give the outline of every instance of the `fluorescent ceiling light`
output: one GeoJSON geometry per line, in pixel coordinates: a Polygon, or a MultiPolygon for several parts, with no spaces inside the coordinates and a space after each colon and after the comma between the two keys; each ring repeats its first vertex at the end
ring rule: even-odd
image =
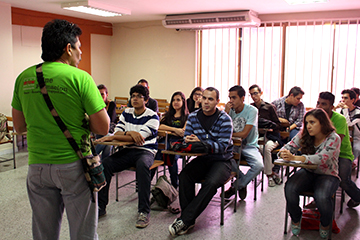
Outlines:
{"type": "Polygon", "coordinates": [[[285,0],[288,4],[292,5],[301,4],[306,4],[321,3],[325,3],[329,1],[330,0],[285,0]]]}
{"type": "Polygon", "coordinates": [[[106,5],[100,2],[97,2],[92,0],[89,0],[85,1],[80,1],[74,2],[62,3],[61,6],[64,9],[90,14],[106,17],[110,17],[126,15],[130,15],[131,11],[127,9],[112,6],[106,5]]]}

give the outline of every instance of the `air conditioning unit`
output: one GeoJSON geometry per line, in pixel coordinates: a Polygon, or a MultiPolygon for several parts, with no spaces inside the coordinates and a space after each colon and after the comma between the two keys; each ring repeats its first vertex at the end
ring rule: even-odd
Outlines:
{"type": "Polygon", "coordinates": [[[223,28],[229,28],[252,27],[259,27],[261,22],[257,13],[251,10],[244,10],[242,11],[220,12],[201,13],[189,14],[167,15],[164,20],[162,20],[164,27],[169,28],[179,29],[196,30],[202,29],[223,28]]]}

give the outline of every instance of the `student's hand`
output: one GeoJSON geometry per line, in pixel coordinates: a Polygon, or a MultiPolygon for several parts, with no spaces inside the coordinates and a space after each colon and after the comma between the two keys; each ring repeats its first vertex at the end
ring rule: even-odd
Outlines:
{"type": "Polygon", "coordinates": [[[279,152],[280,159],[281,158],[286,161],[289,161],[294,160],[294,155],[288,150],[285,149],[279,152]]]}
{"type": "Polygon", "coordinates": [[[196,142],[200,141],[196,135],[192,134],[187,136],[186,136],[185,140],[186,144],[188,142],[196,142]]]}
{"type": "Polygon", "coordinates": [[[198,97],[195,102],[195,108],[199,108],[200,105],[202,101],[202,97],[198,97]]]}
{"type": "Polygon", "coordinates": [[[128,132],[126,133],[131,136],[134,141],[136,145],[141,146],[145,143],[145,139],[143,137],[140,133],[133,131],[128,132]]]}
{"type": "Polygon", "coordinates": [[[229,102],[227,102],[225,106],[224,112],[225,111],[227,113],[229,113],[230,110],[233,106],[233,104],[229,102]]]}
{"type": "Polygon", "coordinates": [[[176,128],[178,129],[174,129],[173,133],[178,136],[183,137],[184,135],[185,130],[181,128],[176,128]]]}
{"type": "Polygon", "coordinates": [[[340,108],[345,109],[343,108],[348,108],[348,107],[345,103],[340,101],[339,103],[335,108],[335,109],[340,108]]]}
{"type": "Polygon", "coordinates": [[[280,118],[279,116],[279,120],[281,123],[285,123],[289,124],[289,121],[287,119],[283,118],[280,118]]]}
{"type": "Polygon", "coordinates": [[[105,136],[101,138],[95,140],[95,142],[109,142],[113,140],[114,138],[114,136],[105,136]]]}

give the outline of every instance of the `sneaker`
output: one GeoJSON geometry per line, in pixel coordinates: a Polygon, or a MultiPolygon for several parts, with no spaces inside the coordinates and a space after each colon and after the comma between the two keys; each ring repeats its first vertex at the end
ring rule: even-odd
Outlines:
{"type": "Polygon", "coordinates": [[[276,184],[278,185],[282,184],[282,180],[281,179],[278,175],[279,174],[274,173],[272,176],[273,179],[276,184]]]}
{"type": "Polygon", "coordinates": [[[347,204],[347,205],[349,208],[353,208],[357,207],[360,203],[360,202],[356,202],[352,199],[350,199],[347,204]]]}
{"type": "Polygon", "coordinates": [[[268,186],[270,187],[274,187],[276,184],[274,180],[270,175],[268,178],[268,186]]]}
{"type": "Polygon", "coordinates": [[[138,215],[138,217],[136,223],[136,227],[139,228],[144,228],[148,226],[149,222],[149,215],[151,215],[146,213],[140,212],[138,215]]]}
{"type": "Polygon", "coordinates": [[[328,238],[330,227],[327,228],[329,229],[323,229],[321,224],[320,222],[319,228],[319,232],[322,239],[328,239],[328,238]]]}
{"type": "Polygon", "coordinates": [[[295,225],[292,220],[291,221],[291,230],[293,234],[297,236],[298,235],[300,234],[301,228],[301,222],[302,218],[301,217],[298,225],[295,225]]]}
{"type": "Polygon", "coordinates": [[[194,227],[195,224],[191,224],[193,225],[187,226],[185,225],[178,233],[178,235],[183,235],[187,233],[187,231],[194,227]]]}
{"type": "Polygon", "coordinates": [[[313,210],[317,209],[316,202],[314,201],[310,202],[309,204],[305,205],[304,209],[305,208],[308,209],[312,209],[313,210]]]}
{"type": "MultiPolygon", "coordinates": [[[[175,219],[173,223],[169,226],[169,229],[168,227],[170,233],[173,237],[177,235],[180,232],[186,227],[184,223],[181,219],[177,218],[178,219],[175,219]]],[[[188,231],[184,231],[186,232],[182,234],[184,234],[188,231]]]]}
{"type": "Polygon", "coordinates": [[[247,187],[245,187],[243,188],[238,190],[238,194],[240,199],[242,200],[246,200],[245,199],[247,195],[247,187]]]}
{"type": "Polygon", "coordinates": [[[231,186],[230,188],[226,190],[224,194],[225,198],[229,198],[233,195],[235,194],[235,188],[231,186]]]}
{"type": "Polygon", "coordinates": [[[100,218],[106,215],[106,209],[104,208],[100,208],[99,206],[98,211],[98,218],[100,218]]]}

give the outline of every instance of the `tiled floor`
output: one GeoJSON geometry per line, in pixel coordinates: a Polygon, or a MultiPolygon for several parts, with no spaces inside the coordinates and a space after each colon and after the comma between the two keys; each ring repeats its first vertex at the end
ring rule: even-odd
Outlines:
{"type": "MultiPolygon", "coordinates": [[[[262,193],[258,192],[258,201],[253,201],[253,184],[249,184],[248,189],[248,196],[245,201],[237,202],[238,210],[235,214],[230,206],[225,212],[225,225],[220,227],[220,209],[218,203],[212,202],[197,220],[195,227],[185,235],[177,237],[177,239],[239,239],[254,240],[277,239],[321,239],[317,231],[302,231],[298,238],[290,233],[283,235],[284,219],[284,211],[285,203],[283,189],[283,184],[269,189],[266,184],[262,193]]],[[[115,181],[111,181],[111,189],[110,202],[107,209],[108,214],[99,220],[98,229],[99,239],[132,239],[136,240],[171,239],[167,228],[177,216],[165,210],[152,209],[150,223],[146,229],[136,229],[135,224],[137,209],[137,195],[133,188],[124,188],[119,191],[120,197],[119,203],[115,201],[115,181]]],[[[27,155],[26,151],[17,152],[17,169],[12,169],[11,163],[0,164],[0,218],[0,240],[22,240],[31,239],[31,211],[26,192],[27,155]]],[[[337,197],[336,214],[336,220],[341,232],[333,235],[333,239],[360,239],[360,206],[355,209],[346,208],[347,196],[344,206],[344,213],[339,215],[340,197],[337,197]]],[[[69,239],[68,223],[64,215],[60,239],[69,239]]],[[[134,178],[134,172],[125,171],[119,175],[121,182],[134,178]]],[[[354,177],[358,186],[360,186],[360,180],[354,177]]]]}

